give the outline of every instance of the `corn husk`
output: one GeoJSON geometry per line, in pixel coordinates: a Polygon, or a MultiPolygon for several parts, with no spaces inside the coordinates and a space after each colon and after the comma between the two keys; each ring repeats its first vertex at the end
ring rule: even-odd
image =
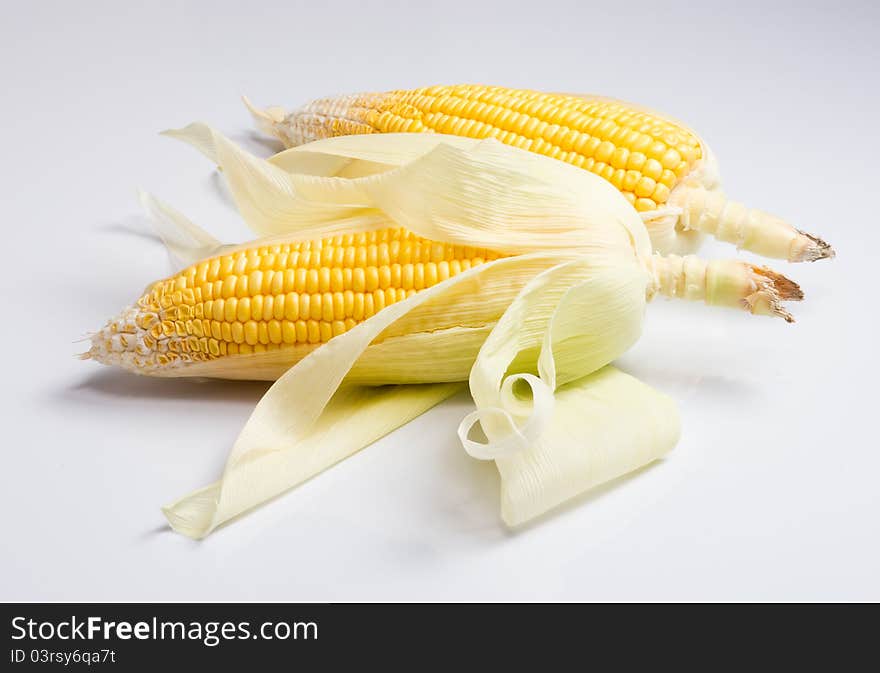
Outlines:
{"type": "MultiPolygon", "coordinates": [[[[473,268],[393,305],[311,352],[281,376],[263,397],[231,450],[221,481],[184,497],[164,509],[173,528],[192,537],[203,537],[220,525],[292,487],[404,423],[459,389],[454,382],[467,376],[477,409],[459,429],[465,448],[478,458],[495,459],[503,478],[503,517],[511,524],[521,523],[590,487],[653,460],[671,448],[677,435],[677,416],[669,400],[607,365],[638,339],[650,276],[646,268],[651,246],[639,216],[609,183],[585,171],[495,142],[408,134],[332,139],[289,152],[269,162],[253,157],[203,124],[173,134],[190,142],[221,167],[238,207],[249,226],[263,236],[305,239],[389,226],[389,222],[430,239],[496,250],[511,255],[473,268]],[[487,442],[474,442],[467,434],[474,423],[482,426],[487,442]],[[363,383],[422,383],[378,388],[364,387],[363,383]],[[644,433],[633,430],[643,414],[647,418],[644,433]],[[369,354],[378,347],[389,358],[384,362],[369,354]]],[[[257,365],[257,356],[215,361],[214,367],[244,368],[257,365]]]]}

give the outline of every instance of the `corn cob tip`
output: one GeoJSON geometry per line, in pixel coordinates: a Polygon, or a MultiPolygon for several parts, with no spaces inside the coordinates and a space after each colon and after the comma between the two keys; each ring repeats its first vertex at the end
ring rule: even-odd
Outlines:
{"type": "Polygon", "coordinates": [[[804,294],[800,287],[796,282],[781,274],[767,267],[760,267],[751,265],[752,272],[758,280],[759,287],[763,289],[771,290],[778,295],[779,299],[785,301],[800,301],[804,299],[804,294]]]}
{"type": "Polygon", "coordinates": [[[704,302],[712,306],[723,306],[748,310],[751,314],[778,316],[789,322],[794,322],[794,318],[781,304],[786,301],[801,301],[804,296],[798,284],[786,277],[768,268],[748,264],[738,260],[705,260],[693,255],[684,256],[655,254],[651,259],[650,268],[654,278],[649,297],[657,293],[666,296],[704,302]]]}
{"type": "Polygon", "coordinates": [[[803,231],[797,230],[802,239],[797,242],[798,244],[791,261],[796,262],[810,262],[817,261],[821,259],[830,259],[835,257],[836,253],[830,245],[820,238],[803,231]]]}
{"type": "Polygon", "coordinates": [[[133,305],[123,310],[120,314],[110,320],[100,329],[90,335],[91,346],[89,350],[78,357],[83,360],[92,360],[101,364],[119,366],[132,372],[142,372],[156,366],[156,354],[150,344],[150,334],[144,321],[150,315],[139,306],[133,305]]]}
{"type": "Polygon", "coordinates": [[[804,297],[803,292],[797,283],[786,277],[766,267],[760,267],[749,265],[751,270],[751,278],[755,288],[753,292],[742,299],[744,308],[754,314],[774,315],[781,317],[788,323],[794,323],[795,319],[781,304],[785,301],[801,301],[804,297]]]}

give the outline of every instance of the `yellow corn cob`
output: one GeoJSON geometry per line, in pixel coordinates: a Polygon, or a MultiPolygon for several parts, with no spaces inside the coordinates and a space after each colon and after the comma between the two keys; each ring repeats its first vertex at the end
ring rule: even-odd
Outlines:
{"type": "Polygon", "coordinates": [[[245,247],[203,261],[149,287],[137,302],[95,335],[89,357],[142,373],[158,373],[186,363],[204,362],[230,355],[257,353],[288,348],[296,350],[293,361],[390,305],[470,268],[500,257],[491,251],[428,241],[398,227],[311,241],[245,247]]]}
{"type": "MultiPolygon", "coordinates": [[[[92,345],[85,357],[142,374],[165,376],[205,376],[274,380],[313,349],[347,331],[389,306],[473,267],[508,256],[489,250],[427,240],[401,228],[387,228],[302,242],[259,242],[248,244],[197,263],[149,286],[139,299],[92,336],[92,345]],[[266,354],[242,369],[213,365],[211,361],[254,354],[266,354]]],[[[779,302],[803,298],[798,286],[780,274],[736,261],[654,256],[648,267],[653,280],[646,290],[647,299],[659,294],[792,319],[779,302]]],[[[450,339],[457,344],[473,340],[443,379],[458,380],[465,377],[479,345],[504,306],[493,307],[488,296],[474,302],[482,306],[467,338],[453,330],[450,339]]],[[[417,331],[435,340],[424,347],[442,353],[440,333],[465,322],[457,312],[474,316],[473,307],[451,306],[444,311],[444,320],[421,325],[417,331]]],[[[421,363],[393,382],[426,380],[421,363]]],[[[373,360],[393,359],[393,339],[390,350],[376,352],[373,360]]],[[[368,381],[387,382],[370,363],[368,381]]],[[[518,281],[511,278],[512,293],[518,281]]],[[[436,370],[426,377],[440,376],[436,370]]]]}
{"type": "Polygon", "coordinates": [[[321,98],[289,114],[277,106],[262,111],[249,106],[262,127],[290,147],[333,136],[369,133],[428,132],[480,138],[492,137],[504,143],[561,160],[595,173],[612,183],[643,216],[656,250],[665,253],[690,252],[698,245],[701,231],[762,255],[796,261],[810,261],[834,255],[829,245],[771,215],[730,202],[719,193],[719,179],[714,159],[706,144],[690,129],[658,114],[626,103],[597,97],[550,93],[479,85],[457,85],[321,98]]]}

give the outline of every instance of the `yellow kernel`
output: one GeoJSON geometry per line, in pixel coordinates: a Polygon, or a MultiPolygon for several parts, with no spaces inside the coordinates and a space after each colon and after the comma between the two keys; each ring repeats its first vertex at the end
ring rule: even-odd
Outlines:
{"type": "Polygon", "coordinates": [[[330,288],[330,271],[329,267],[321,267],[318,271],[318,288],[314,291],[323,292],[328,292],[330,288]]]}
{"type": "Polygon", "coordinates": [[[401,265],[397,263],[389,265],[389,286],[395,287],[399,287],[401,283],[401,265]]]}
{"type": "Polygon", "coordinates": [[[412,244],[410,240],[407,240],[400,248],[397,257],[397,262],[403,265],[410,263],[412,260],[412,244]]]}
{"type": "Polygon", "coordinates": [[[284,296],[284,300],[283,304],[284,310],[284,318],[289,321],[295,321],[299,318],[300,312],[300,308],[299,295],[292,292],[284,296]]]}
{"type": "Polygon", "coordinates": [[[372,317],[375,313],[375,311],[373,295],[369,293],[365,293],[361,295],[363,298],[363,315],[366,319],[372,317]]]}
{"type": "Polygon", "coordinates": [[[642,169],[642,175],[657,181],[663,173],[663,166],[655,159],[648,159],[642,169]]]}
{"type": "Polygon", "coordinates": [[[226,299],[231,297],[235,295],[235,291],[237,282],[237,276],[233,275],[229,275],[223,280],[222,285],[222,289],[221,294],[222,298],[226,299]]]}
{"type": "Polygon", "coordinates": [[[634,192],[637,197],[649,197],[654,191],[656,187],[656,181],[649,177],[643,176],[636,185],[634,192]]]}
{"type": "Polygon", "coordinates": [[[240,322],[247,322],[251,317],[251,302],[249,297],[245,297],[238,300],[238,304],[236,316],[240,322]]]}
{"type": "Polygon", "coordinates": [[[236,275],[241,276],[246,272],[247,268],[247,258],[246,253],[238,253],[235,258],[233,269],[233,273],[236,275]]]}
{"type": "Polygon", "coordinates": [[[235,294],[238,299],[249,295],[249,278],[247,275],[243,275],[238,278],[235,290],[235,294]]]}
{"type": "Polygon", "coordinates": [[[329,341],[333,336],[331,323],[326,322],[322,322],[318,323],[320,332],[320,341],[325,342],[329,341]]]}
{"type": "Polygon", "coordinates": [[[333,321],[334,298],[332,293],[327,292],[322,295],[320,304],[322,309],[320,318],[326,321],[333,321]]]}
{"type": "MultiPolygon", "coordinates": [[[[282,294],[275,297],[268,295],[263,297],[263,310],[261,319],[266,320],[270,319],[275,313],[275,307],[282,294]]],[[[257,319],[256,314],[253,319],[257,319]]]]}
{"type": "Polygon", "coordinates": [[[217,280],[221,280],[232,273],[235,262],[235,257],[231,255],[226,255],[220,259],[220,266],[217,278],[217,280]]]}
{"type": "Polygon", "coordinates": [[[250,299],[251,309],[251,317],[256,320],[261,319],[263,315],[264,295],[256,295],[250,299]]]}
{"type": "Polygon", "coordinates": [[[322,309],[323,305],[322,295],[316,293],[310,296],[310,310],[308,316],[315,320],[321,319],[323,313],[322,309]]]}
{"type": "Polygon", "coordinates": [[[372,266],[374,267],[378,265],[378,248],[376,244],[372,244],[366,247],[366,266],[372,266]]]}
{"type": "Polygon", "coordinates": [[[668,200],[670,193],[669,188],[665,185],[661,183],[658,183],[651,197],[656,203],[660,204],[664,203],[668,200]]]}
{"type": "Polygon", "coordinates": [[[252,346],[246,343],[242,343],[238,345],[239,350],[239,354],[250,354],[254,352],[254,350],[252,346]]]}
{"type": "Polygon", "coordinates": [[[647,153],[652,156],[658,159],[662,157],[665,153],[667,148],[665,143],[655,140],[649,148],[647,153]]]}
{"type": "Polygon", "coordinates": [[[294,322],[285,319],[281,324],[281,332],[283,343],[288,344],[292,344],[296,342],[296,334],[294,322]]]}
{"type": "Polygon", "coordinates": [[[282,273],[276,274],[273,278],[270,294],[276,296],[285,292],[293,291],[295,284],[295,273],[293,269],[287,269],[282,273]]]}
{"type": "Polygon", "coordinates": [[[299,307],[299,314],[303,319],[307,319],[310,315],[311,295],[302,293],[298,295],[299,307]]]}
{"type": "Polygon", "coordinates": [[[669,169],[675,169],[682,159],[680,154],[677,150],[670,148],[661,157],[660,161],[664,168],[669,169]]]}
{"type": "Polygon", "coordinates": [[[220,355],[220,351],[219,344],[217,340],[212,338],[208,340],[208,351],[212,356],[216,356],[220,355]]]}
{"type": "Polygon", "coordinates": [[[624,175],[619,189],[620,189],[626,192],[631,192],[635,187],[641,176],[639,172],[635,170],[627,170],[624,175]]]}
{"type": "Polygon", "coordinates": [[[218,340],[223,340],[223,335],[221,329],[221,322],[212,321],[210,324],[210,330],[212,337],[218,340]]]}
{"type": "Polygon", "coordinates": [[[339,319],[345,316],[345,300],[342,292],[336,292],[332,294],[332,317],[339,319]]]}
{"type": "Polygon", "coordinates": [[[361,267],[357,267],[353,269],[353,278],[352,289],[356,292],[361,292],[365,291],[366,287],[366,281],[364,269],[361,267]]]}
{"type": "Polygon", "coordinates": [[[414,280],[414,264],[406,264],[402,266],[402,276],[400,286],[407,290],[413,288],[414,280]]]}
{"type": "Polygon", "coordinates": [[[248,277],[248,288],[251,294],[258,294],[262,291],[263,277],[263,271],[256,269],[251,271],[248,277]]]}
{"type": "Polygon", "coordinates": [[[225,301],[225,309],[223,319],[231,323],[237,319],[238,311],[237,309],[238,305],[238,299],[235,297],[231,297],[225,301]]]}
{"type": "Polygon", "coordinates": [[[221,260],[219,257],[209,261],[207,274],[206,279],[208,281],[213,281],[217,280],[220,272],[221,264],[221,260]]]}
{"type": "MultiPolygon", "coordinates": [[[[244,339],[248,344],[253,345],[259,341],[258,336],[258,322],[249,319],[243,326],[244,339]]],[[[239,322],[234,324],[240,324],[239,322]]]]}
{"type": "Polygon", "coordinates": [[[364,273],[365,277],[365,290],[371,292],[375,290],[379,287],[379,280],[378,271],[375,266],[370,266],[366,268],[364,273]]]}
{"type": "Polygon", "coordinates": [[[231,333],[232,339],[235,343],[242,344],[245,340],[245,332],[244,325],[238,321],[231,323],[231,333]]]}
{"type": "Polygon", "coordinates": [[[320,332],[319,323],[314,320],[309,320],[306,324],[308,332],[307,339],[308,343],[320,343],[320,332]]]}
{"type": "Polygon", "coordinates": [[[267,323],[260,323],[267,325],[267,330],[268,338],[271,343],[278,344],[283,342],[281,324],[278,320],[272,320],[267,323]]]}
{"type": "Polygon", "coordinates": [[[649,198],[636,198],[635,205],[636,209],[640,212],[650,211],[655,209],[656,205],[654,201],[649,198]]]}
{"type": "Polygon", "coordinates": [[[626,168],[629,155],[629,151],[625,148],[618,146],[610,156],[610,164],[617,169],[626,168]]]}
{"type": "Polygon", "coordinates": [[[383,289],[388,288],[391,284],[391,270],[389,266],[385,265],[378,268],[377,272],[378,278],[378,286],[383,289]]]}
{"type": "Polygon", "coordinates": [[[330,271],[330,290],[334,292],[340,292],[344,289],[343,284],[343,273],[341,268],[334,267],[330,271]]]}
{"type": "Polygon", "coordinates": [[[433,262],[430,262],[424,265],[424,281],[425,287],[431,287],[438,282],[438,275],[437,264],[433,262]]]}
{"type": "Polygon", "coordinates": [[[631,170],[640,171],[644,166],[647,160],[647,158],[645,154],[641,152],[632,152],[629,156],[626,167],[631,170]]]}
{"type": "Polygon", "coordinates": [[[303,343],[307,342],[308,338],[308,331],[306,322],[303,320],[297,320],[295,323],[296,342],[303,343]]]}
{"type": "MultiPolygon", "coordinates": [[[[232,331],[231,323],[225,322],[218,323],[221,328],[221,335],[222,339],[226,342],[231,342],[235,341],[232,331]]],[[[243,331],[242,336],[243,338],[243,331]]]]}
{"type": "Polygon", "coordinates": [[[365,315],[365,308],[364,293],[353,293],[353,298],[352,317],[359,321],[363,319],[365,315]]]}
{"type": "Polygon", "coordinates": [[[599,144],[595,151],[594,158],[600,162],[608,162],[616,148],[612,142],[605,140],[599,144]]]}
{"type": "Polygon", "coordinates": [[[344,322],[340,320],[337,320],[332,322],[331,326],[332,330],[332,336],[338,336],[346,331],[346,327],[344,322]]]}
{"type": "Polygon", "coordinates": [[[294,291],[300,294],[306,292],[307,283],[308,269],[303,267],[298,267],[295,271],[295,284],[289,289],[285,280],[285,291],[294,291]]]}
{"type": "Polygon", "coordinates": [[[235,355],[239,354],[239,344],[223,342],[226,346],[228,355],[235,355]]]}

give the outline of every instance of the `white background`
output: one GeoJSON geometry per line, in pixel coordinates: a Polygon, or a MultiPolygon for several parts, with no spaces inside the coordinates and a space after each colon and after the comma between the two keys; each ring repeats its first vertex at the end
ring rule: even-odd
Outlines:
{"type": "MultiPolygon", "coordinates": [[[[0,599],[164,600],[169,599],[382,600],[453,599],[880,599],[877,395],[878,139],[878,11],[869,3],[671,3],[437,2],[235,2],[179,3],[4,3],[0,20],[3,222],[2,425],[0,599]],[[139,213],[134,190],[148,188],[226,240],[244,240],[247,232],[223,198],[211,166],[187,147],[156,135],[163,128],[205,119],[264,156],[271,150],[254,135],[237,95],[245,92],[260,104],[296,106],[320,95],[466,81],[602,94],[635,101],[687,121],[706,137],[719,157],[727,193],[827,237],[839,258],[810,265],[772,264],[802,283],[808,301],[793,307],[798,324],[664,301],[650,305],[643,339],[620,366],[678,398],[683,418],[684,437],[668,459],[512,534],[499,523],[497,472],[463,455],[453,429],[469,406],[465,397],[442,406],[294,491],[198,543],[167,530],[158,506],[218,477],[228,448],[266,385],[143,379],[73,358],[87,346],[73,342],[137,297],[144,285],[168,272],[166,254],[139,213]]],[[[703,248],[706,256],[735,255],[734,249],[715,244],[703,248]]]]}

